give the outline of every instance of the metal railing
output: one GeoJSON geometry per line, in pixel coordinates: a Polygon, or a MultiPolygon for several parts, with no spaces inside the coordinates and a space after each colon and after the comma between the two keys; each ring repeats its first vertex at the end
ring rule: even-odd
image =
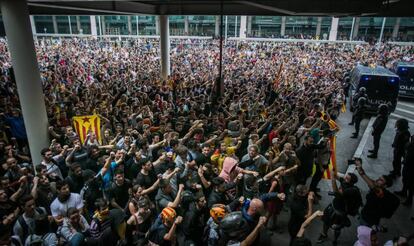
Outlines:
{"type": "MultiPolygon", "coordinates": [[[[272,38],[244,38],[228,37],[226,41],[241,41],[268,42],[276,42],[299,43],[321,43],[344,44],[365,45],[369,42],[361,41],[337,40],[336,41],[317,39],[294,39],[272,38]]],[[[47,37],[52,38],[99,38],[116,39],[120,40],[125,39],[158,39],[161,37],[158,35],[97,35],[97,36],[90,34],[53,34],[41,33],[37,33],[32,35],[37,38],[47,37]]],[[[176,36],[170,36],[170,39],[192,39],[207,40],[211,40],[214,38],[211,36],[182,36],[178,35],[176,36]]],[[[392,45],[407,46],[414,46],[414,42],[398,42],[390,41],[385,43],[392,45]]]]}

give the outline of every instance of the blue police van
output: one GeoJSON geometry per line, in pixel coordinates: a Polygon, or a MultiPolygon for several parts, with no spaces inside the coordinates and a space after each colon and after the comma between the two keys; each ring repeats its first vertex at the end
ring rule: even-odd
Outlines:
{"type": "MultiPolygon", "coordinates": [[[[399,94],[399,82],[400,80],[398,75],[385,68],[381,66],[377,66],[373,67],[360,65],[358,64],[350,73],[350,82],[349,90],[350,100],[351,104],[358,103],[352,100],[352,96],[362,87],[366,87],[367,101],[367,113],[376,113],[379,105],[384,104],[388,104],[390,112],[394,111],[396,107],[397,103],[397,99],[399,94]]],[[[351,107],[355,107],[357,105],[351,105],[351,107]]]]}
{"type": "Polygon", "coordinates": [[[400,77],[399,90],[399,96],[401,97],[405,97],[414,98],[414,62],[399,62],[395,64],[393,71],[400,77]]]}

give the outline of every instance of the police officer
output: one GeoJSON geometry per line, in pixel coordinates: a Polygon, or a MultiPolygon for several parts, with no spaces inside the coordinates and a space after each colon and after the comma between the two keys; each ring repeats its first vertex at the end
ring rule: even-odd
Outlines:
{"type": "Polygon", "coordinates": [[[383,132],[387,124],[388,118],[388,106],[385,104],[381,104],[378,111],[378,115],[373,124],[372,137],[373,135],[373,142],[374,148],[368,152],[372,153],[367,157],[372,158],[377,158],[377,154],[379,149],[380,139],[383,132]]]}
{"type": "Polygon", "coordinates": [[[358,99],[357,106],[354,111],[353,118],[355,122],[355,131],[351,137],[352,138],[357,138],[359,133],[360,128],[360,124],[363,118],[365,111],[365,105],[367,100],[366,97],[361,97],[358,99]]]}
{"type": "Polygon", "coordinates": [[[401,176],[401,162],[405,152],[405,148],[410,138],[409,125],[408,120],[404,119],[405,118],[401,118],[397,120],[395,124],[396,132],[392,146],[394,150],[393,151],[393,169],[390,173],[391,178],[396,178],[397,176],[401,176]]]}
{"type": "MultiPolygon", "coordinates": [[[[352,101],[350,107],[351,112],[353,112],[357,109],[352,105],[356,105],[357,108],[358,106],[358,102],[361,97],[368,98],[367,94],[366,93],[366,88],[364,87],[360,87],[357,93],[353,95],[352,101]]],[[[350,121],[349,125],[353,125],[355,123],[354,114],[352,117],[351,123],[350,121]]]]}

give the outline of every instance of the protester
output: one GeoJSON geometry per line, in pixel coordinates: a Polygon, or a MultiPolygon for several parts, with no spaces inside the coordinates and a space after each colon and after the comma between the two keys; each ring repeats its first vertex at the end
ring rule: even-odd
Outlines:
{"type": "MultiPolygon", "coordinates": [[[[390,67],[401,58],[413,60],[413,54],[409,47],[363,45],[312,43],[290,43],[239,41],[227,41],[223,51],[223,92],[220,98],[216,97],[219,49],[219,40],[183,39],[171,43],[171,74],[166,80],[160,79],[159,46],[158,39],[146,38],[115,42],[105,39],[36,39],[37,56],[49,123],[50,146],[44,146],[42,163],[32,163],[24,133],[16,85],[11,74],[11,62],[6,40],[0,39],[0,95],[0,173],[2,177],[0,190],[1,244],[9,245],[11,236],[20,237],[19,222],[20,217],[33,221],[33,202],[51,218],[52,227],[31,232],[37,238],[52,238],[59,231],[65,242],[75,245],[145,245],[149,243],[161,245],[221,244],[269,245],[270,225],[278,226],[277,215],[285,210],[291,211],[288,228],[293,245],[297,245],[310,219],[318,217],[321,213],[312,213],[319,182],[333,154],[330,141],[338,129],[329,125],[337,119],[340,107],[345,103],[342,75],[353,68],[356,60],[390,67]],[[102,124],[84,132],[73,123],[72,116],[98,116],[102,124]],[[313,174],[314,162],[319,168],[313,178],[310,193],[305,181],[313,174]],[[34,198],[18,207],[30,194],[34,198]],[[380,55],[387,52],[387,59],[380,55]]],[[[383,198],[374,196],[377,189],[389,195],[382,181],[372,186],[361,216],[367,225],[379,224],[381,218],[390,216],[382,211],[383,198]]],[[[347,174],[333,201],[341,199],[356,181],[347,174]]],[[[362,119],[359,109],[355,123],[362,119]]],[[[365,95],[362,90],[357,101],[365,95]]],[[[46,223],[42,217],[37,223],[46,223]]],[[[372,180],[363,177],[370,185],[372,180]]]]}

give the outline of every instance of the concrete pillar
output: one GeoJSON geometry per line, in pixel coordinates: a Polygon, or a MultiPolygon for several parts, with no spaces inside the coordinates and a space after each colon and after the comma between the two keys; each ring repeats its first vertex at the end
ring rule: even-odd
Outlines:
{"type": "Polygon", "coordinates": [[[393,28],[392,37],[393,39],[394,37],[394,39],[398,37],[398,35],[400,24],[401,19],[399,16],[396,20],[396,22],[393,28]]]}
{"type": "Polygon", "coordinates": [[[139,34],[139,16],[136,16],[136,31],[138,37],[139,34]]]}
{"type": "Polygon", "coordinates": [[[80,16],[76,16],[76,22],[77,28],[77,32],[79,35],[81,31],[80,30],[82,29],[81,26],[80,16]]]}
{"type": "Polygon", "coordinates": [[[72,31],[71,16],[67,16],[68,20],[69,32],[71,34],[73,34],[72,31]]]}
{"type": "Polygon", "coordinates": [[[156,18],[155,25],[156,25],[155,27],[156,31],[155,29],[156,32],[156,35],[160,35],[160,17],[158,16],[154,17],[156,18]]]}
{"type": "Polygon", "coordinates": [[[33,15],[30,15],[30,20],[32,32],[33,36],[34,35],[37,33],[36,30],[35,22],[34,17],[33,15]]]}
{"type": "Polygon", "coordinates": [[[39,165],[42,159],[40,153],[42,148],[49,146],[48,135],[48,122],[41,81],[32,34],[27,3],[26,0],[15,0],[11,1],[4,1],[0,2],[3,20],[13,67],[21,106],[29,144],[32,160],[35,165],[39,165]]]}
{"type": "Polygon", "coordinates": [[[242,38],[246,38],[247,26],[247,16],[241,16],[240,23],[240,28],[239,37],[242,38]]]}
{"type": "Polygon", "coordinates": [[[132,35],[132,22],[131,18],[133,18],[129,15],[128,17],[127,15],[127,19],[128,23],[127,22],[128,26],[128,35],[132,35]]]}
{"type": "Polygon", "coordinates": [[[321,33],[322,17],[318,17],[317,19],[316,34],[317,37],[320,37],[321,33]]]}
{"type": "Polygon", "coordinates": [[[252,32],[252,18],[253,18],[252,16],[248,16],[247,19],[247,36],[251,36],[252,32]]]}
{"type": "Polygon", "coordinates": [[[185,35],[189,35],[189,18],[190,17],[186,16],[184,18],[184,31],[185,35]]]}
{"type": "Polygon", "coordinates": [[[353,28],[352,39],[354,40],[358,35],[359,28],[360,24],[360,17],[355,17],[354,30],[353,28]]]}
{"type": "Polygon", "coordinates": [[[219,31],[220,29],[220,16],[215,16],[215,36],[218,37],[220,33],[219,31]]]}
{"type": "Polygon", "coordinates": [[[102,31],[101,29],[102,33],[100,34],[105,35],[106,35],[106,29],[105,16],[101,16],[101,25],[102,31]]]}
{"type": "Polygon", "coordinates": [[[52,16],[53,28],[53,33],[57,34],[58,32],[58,28],[56,16],[52,16]]]}
{"type": "Polygon", "coordinates": [[[170,50],[169,29],[169,22],[168,15],[162,15],[159,17],[160,23],[160,40],[161,62],[161,76],[163,80],[167,80],[169,75],[170,75],[170,50]]]}
{"type": "Polygon", "coordinates": [[[378,42],[378,44],[382,42],[384,30],[386,21],[386,17],[383,17],[383,20],[381,29],[380,36],[378,42]]]}
{"type": "Polygon", "coordinates": [[[335,41],[337,40],[338,26],[339,22],[339,18],[333,17],[332,18],[331,28],[329,36],[329,41],[335,41]]]}
{"type": "Polygon", "coordinates": [[[95,36],[96,38],[97,34],[97,29],[96,20],[95,16],[90,16],[90,23],[91,35],[95,36]]]}
{"type": "Polygon", "coordinates": [[[286,22],[286,18],[284,15],[281,19],[281,29],[280,34],[282,37],[285,36],[286,22]]]}

